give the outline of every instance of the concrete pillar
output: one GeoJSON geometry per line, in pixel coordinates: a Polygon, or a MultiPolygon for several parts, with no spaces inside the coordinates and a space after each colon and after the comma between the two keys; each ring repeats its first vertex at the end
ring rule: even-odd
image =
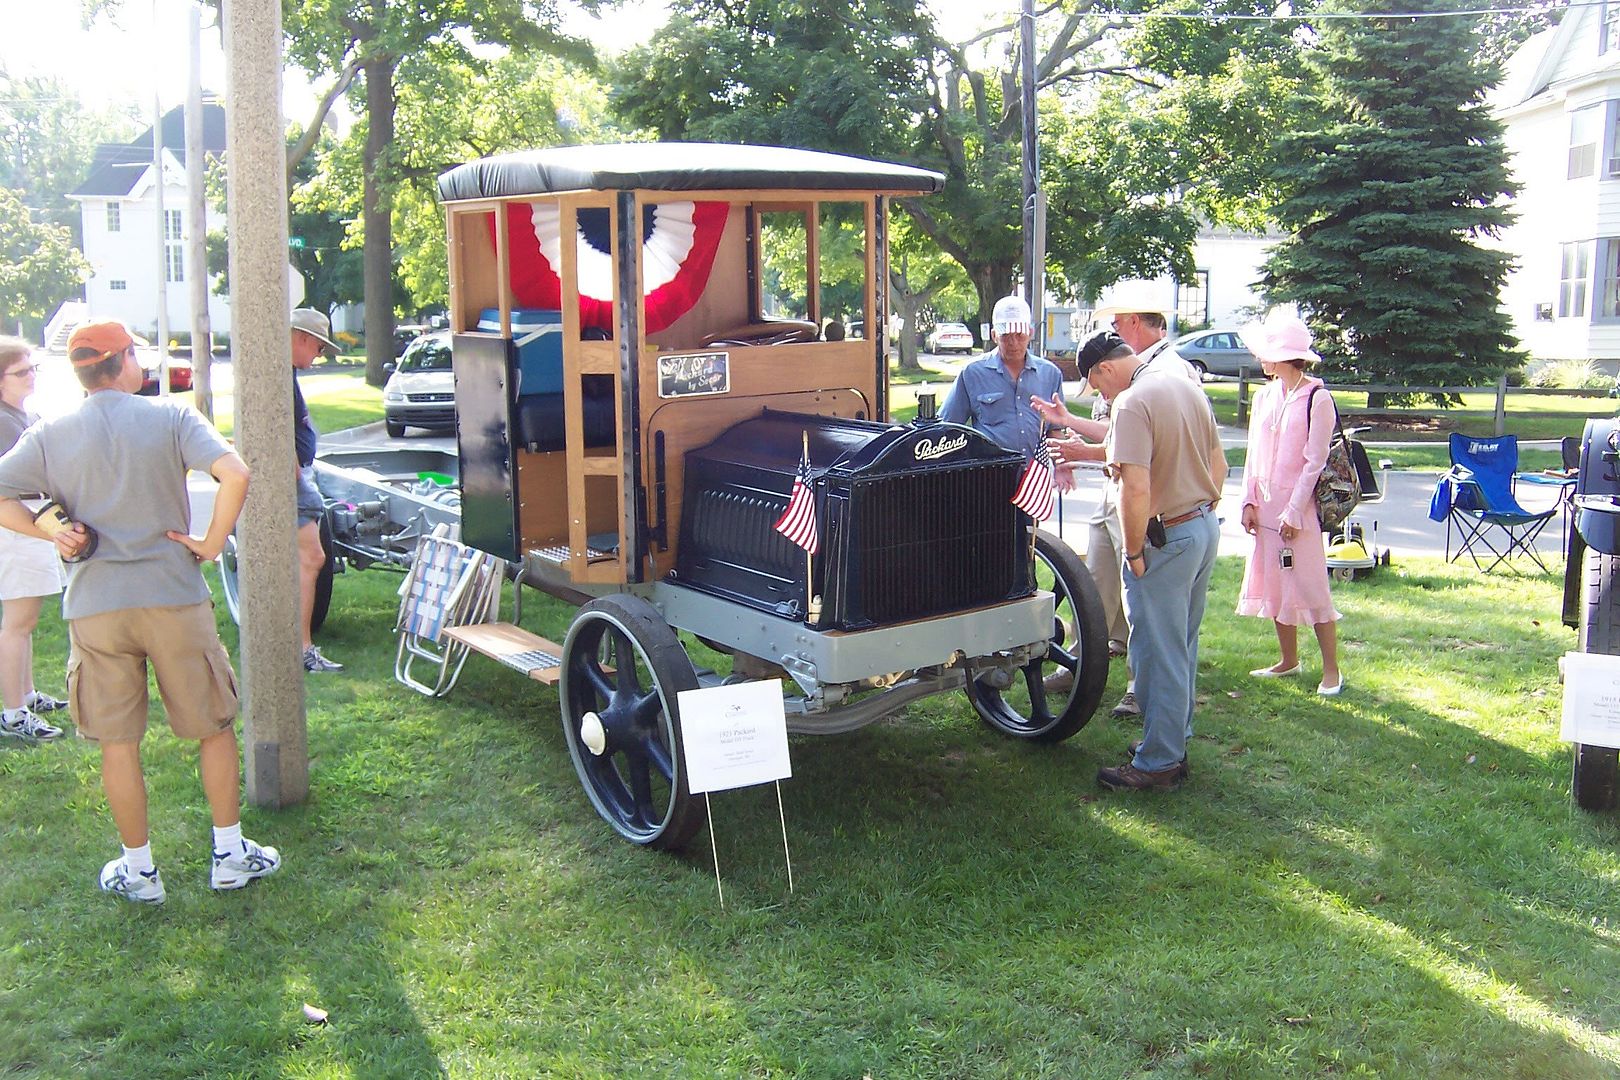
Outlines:
{"type": "Polygon", "coordinates": [[[252,469],[252,488],[238,528],[242,616],[239,664],[243,684],[244,758],[248,799],[258,806],[282,807],[302,801],[308,793],[308,761],[295,538],[295,452],[292,429],[289,299],[287,275],[288,213],[282,87],[280,0],[224,0],[227,89],[227,155],[236,447],[252,469]]]}

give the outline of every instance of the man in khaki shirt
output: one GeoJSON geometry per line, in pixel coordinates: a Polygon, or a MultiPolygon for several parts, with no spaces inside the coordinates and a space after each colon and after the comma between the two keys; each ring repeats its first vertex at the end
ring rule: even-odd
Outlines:
{"type": "Polygon", "coordinates": [[[1192,731],[1199,630],[1220,531],[1215,511],[1227,467],[1208,400],[1193,381],[1161,367],[1153,369],[1135,352],[1114,352],[1080,372],[1111,404],[1111,422],[1106,444],[1106,458],[1119,483],[1119,517],[1124,542],[1123,579],[1130,654],[1144,726],[1143,739],[1132,745],[1129,764],[1099,770],[1098,782],[1106,787],[1124,790],[1175,790],[1187,776],[1186,745],[1192,731]]]}

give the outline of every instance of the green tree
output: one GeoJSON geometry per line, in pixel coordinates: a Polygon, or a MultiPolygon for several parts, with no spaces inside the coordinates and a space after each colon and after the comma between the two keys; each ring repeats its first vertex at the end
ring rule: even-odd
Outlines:
{"type": "Polygon", "coordinates": [[[96,113],[85,109],[74,91],[58,79],[36,77],[10,77],[0,69],[0,185],[21,193],[22,202],[34,213],[37,220],[70,229],[77,239],[82,222],[78,204],[65,197],[88,176],[99,143],[128,140],[139,129],[134,117],[113,111],[96,113]]]}
{"type": "Polygon", "coordinates": [[[480,47],[497,46],[569,57],[589,64],[589,47],[557,31],[553,4],[529,0],[283,0],[283,23],[290,60],[316,77],[333,77],[331,97],[349,90],[354,79],[364,104],[361,228],[366,298],[367,380],[380,386],[385,362],[392,359],[394,260],[392,208],[400,176],[400,143],[396,143],[396,118],[401,95],[414,85],[435,85],[441,71],[454,67],[477,69],[484,65],[480,47]]]}
{"type": "MultiPolygon", "coordinates": [[[[943,42],[924,8],[909,0],[810,0],[790,5],[691,0],[656,43],[628,54],[612,68],[616,105],[631,120],[669,138],[764,142],[905,160],[941,171],[947,178],[943,194],[901,201],[919,231],[960,265],[978,293],[978,321],[986,321],[994,300],[1009,291],[1022,258],[1021,98],[1013,24],[991,29],[968,43],[943,42]]],[[[1039,97],[1043,185],[1050,197],[1048,258],[1061,287],[1089,293],[1121,277],[1191,269],[1191,245],[1201,219],[1223,219],[1257,204],[1257,193],[1220,180],[1213,165],[1254,151],[1254,110],[1276,83],[1244,69],[1244,56],[1257,41],[1262,62],[1293,47],[1284,35],[1182,24],[1153,38],[1096,14],[1094,0],[1041,10],[1035,70],[1039,97]],[[1157,123],[1180,99],[1203,103],[1205,125],[1157,123]],[[1194,75],[1204,80],[1204,96],[1170,97],[1172,82],[1194,75]]],[[[1249,11],[1253,6],[1226,0],[1220,10],[1249,11]]]]}
{"type": "MultiPolygon", "coordinates": [[[[1507,203],[1516,190],[1508,171],[1500,126],[1485,106],[1485,91],[1499,76],[1497,64],[1475,59],[1475,18],[1470,16],[1328,21],[1308,62],[1313,74],[1317,123],[1279,141],[1277,179],[1287,195],[1276,208],[1277,219],[1293,235],[1275,249],[1265,268],[1265,288],[1270,300],[1299,302],[1332,363],[1367,380],[1413,386],[1486,384],[1522,360],[1497,299],[1512,257],[1478,244],[1511,219],[1507,203]]],[[[1431,0],[1419,0],[1417,10],[1446,10],[1431,0]]],[[[1352,8],[1366,11],[1369,0],[1353,0],[1352,8]]]]}
{"type": "Polygon", "coordinates": [[[90,267],[75,246],[68,228],[38,219],[26,206],[20,191],[0,186],[0,327],[9,333],[20,325],[25,336],[38,334],[48,313],[63,299],[78,294],[90,267]]]}

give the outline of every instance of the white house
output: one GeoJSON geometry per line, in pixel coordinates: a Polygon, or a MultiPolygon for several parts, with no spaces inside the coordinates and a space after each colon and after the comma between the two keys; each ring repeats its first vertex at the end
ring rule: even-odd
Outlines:
{"type": "MultiPolygon", "coordinates": [[[[91,276],[84,286],[89,318],[117,318],[148,337],[156,334],[158,283],[160,268],[167,279],[167,320],[171,333],[190,329],[191,311],[188,278],[205,270],[192,265],[188,242],[192,229],[185,164],[184,109],[176,107],[162,117],[163,209],[161,251],[151,128],[129,143],[100,145],[86,180],[67,196],[80,202],[84,253],[91,266],[91,276]]],[[[211,161],[222,157],[225,150],[225,111],[219,104],[204,104],[203,146],[211,161]]],[[[208,303],[212,328],[217,334],[230,332],[229,298],[213,294],[211,282],[208,303]]],[[[201,228],[223,229],[224,215],[210,207],[201,228]]]]}
{"type": "Polygon", "coordinates": [[[1512,169],[1521,189],[1515,208],[1519,219],[1503,232],[1498,244],[1516,257],[1517,266],[1508,276],[1501,298],[1522,343],[1535,359],[1620,360],[1620,131],[1620,3],[1610,0],[1600,5],[1567,7],[1559,25],[1533,37],[1510,59],[1504,79],[1491,95],[1492,110],[1503,121],[1512,169]]]}
{"type": "MultiPolygon", "coordinates": [[[[1269,248],[1281,238],[1277,233],[1260,234],[1207,226],[1200,231],[1194,242],[1195,278],[1184,283],[1166,275],[1147,283],[1135,279],[1120,282],[1104,291],[1096,307],[1106,306],[1115,291],[1154,298],[1164,311],[1171,313],[1174,334],[1205,326],[1233,328],[1253,318],[1263,305],[1257,286],[1269,248]]],[[[1076,324],[1089,323],[1089,308],[1080,308],[1074,316],[1076,324]]],[[[1076,328],[1076,338],[1084,333],[1076,328]]]]}

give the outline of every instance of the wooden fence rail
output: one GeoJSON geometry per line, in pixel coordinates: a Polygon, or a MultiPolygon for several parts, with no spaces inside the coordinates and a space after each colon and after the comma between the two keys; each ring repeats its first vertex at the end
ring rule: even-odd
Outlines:
{"type": "MultiPolygon", "coordinates": [[[[1506,403],[1509,396],[1542,396],[1606,398],[1612,396],[1609,389],[1568,389],[1525,387],[1510,387],[1505,376],[1498,379],[1495,386],[1494,422],[1496,435],[1506,434],[1506,403]]],[[[1326,383],[1331,392],[1378,394],[1441,394],[1456,395],[1488,391],[1489,387],[1471,386],[1420,387],[1406,386],[1326,383]]],[[[1241,427],[1249,422],[1249,383],[1265,384],[1264,377],[1250,376],[1246,368],[1240,368],[1238,376],[1206,376],[1208,382],[1236,382],[1238,386],[1237,407],[1237,422],[1241,427]]]]}

